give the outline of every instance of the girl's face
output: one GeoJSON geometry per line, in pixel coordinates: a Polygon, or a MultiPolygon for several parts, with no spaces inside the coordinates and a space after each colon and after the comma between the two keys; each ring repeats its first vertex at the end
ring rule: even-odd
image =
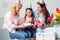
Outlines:
{"type": "Polygon", "coordinates": [[[37,9],[39,13],[43,11],[43,9],[38,3],[37,5],[37,9]]]}
{"type": "Polygon", "coordinates": [[[30,17],[32,13],[31,10],[26,10],[27,17],[28,15],[30,17]]]}

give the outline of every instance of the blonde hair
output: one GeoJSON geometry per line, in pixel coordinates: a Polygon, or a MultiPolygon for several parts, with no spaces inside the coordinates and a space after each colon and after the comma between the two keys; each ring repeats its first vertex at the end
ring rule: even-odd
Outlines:
{"type": "Polygon", "coordinates": [[[15,11],[18,6],[21,10],[22,6],[22,4],[14,3],[13,5],[12,3],[11,10],[11,11],[15,11]]]}

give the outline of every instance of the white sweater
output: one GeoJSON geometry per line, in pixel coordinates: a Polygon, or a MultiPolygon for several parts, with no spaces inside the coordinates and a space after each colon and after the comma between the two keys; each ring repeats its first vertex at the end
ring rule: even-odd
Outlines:
{"type": "Polygon", "coordinates": [[[16,30],[13,30],[14,26],[20,24],[20,16],[18,15],[14,17],[10,11],[8,11],[5,16],[4,21],[3,28],[9,29],[7,30],[10,32],[14,32],[16,30]]]}

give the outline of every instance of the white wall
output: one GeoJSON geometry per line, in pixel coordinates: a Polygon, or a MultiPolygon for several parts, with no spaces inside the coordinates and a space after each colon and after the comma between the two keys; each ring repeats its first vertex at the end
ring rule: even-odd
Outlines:
{"type": "MultiPolygon", "coordinates": [[[[13,3],[17,1],[15,0],[0,0],[0,17],[4,17],[5,13],[10,9],[11,4],[13,4],[13,3]]],[[[55,11],[56,7],[60,8],[60,4],[59,6],[60,0],[45,0],[47,8],[48,9],[50,13],[55,13],[55,11]]],[[[36,2],[40,0],[21,0],[23,5],[21,12],[22,17],[21,15],[22,18],[24,15],[25,8],[29,6],[29,2],[31,1],[33,7],[32,7],[35,11],[36,7],[36,2]]]]}

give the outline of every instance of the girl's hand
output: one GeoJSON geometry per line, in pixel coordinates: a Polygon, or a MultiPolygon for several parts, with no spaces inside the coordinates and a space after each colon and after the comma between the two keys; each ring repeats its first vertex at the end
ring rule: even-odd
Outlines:
{"type": "Polygon", "coordinates": [[[31,28],[36,28],[36,25],[32,24],[33,27],[31,28]]]}
{"type": "Polygon", "coordinates": [[[34,22],[33,26],[36,27],[36,26],[38,23],[39,22],[34,22]]]}

